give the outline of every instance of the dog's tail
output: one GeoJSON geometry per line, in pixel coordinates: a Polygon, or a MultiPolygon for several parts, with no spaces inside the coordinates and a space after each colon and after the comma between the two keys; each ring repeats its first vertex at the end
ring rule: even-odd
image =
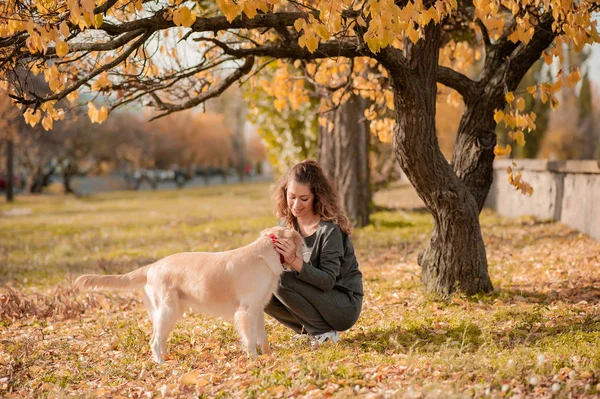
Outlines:
{"type": "Polygon", "coordinates": [[[101,289],[127,289],[136,288],[141,289],[146,284],[148,268],[152,265],[148,265],[135,270],[129,273],[121,275],[83,275],[77,278],[74,283],[75,288],[80,289],[100,290],[101,289]]]}

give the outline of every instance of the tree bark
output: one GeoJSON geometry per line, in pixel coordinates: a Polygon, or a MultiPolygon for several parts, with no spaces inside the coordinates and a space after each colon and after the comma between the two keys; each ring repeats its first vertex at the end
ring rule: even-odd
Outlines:
{"type": "Polygon", "coordinates": [[[71,161],[62,161],[62,166],[63,188],[64,194],[76,194],[72,187],[71,182],[73,177],[75,173],[75,167],[71,161]]]}
{"type": "Polygon", "coordinates": [[[440,27],[430,23],[425,29],[425,38],[413,45],[408,44],[403,53],[393,49],[385,49],[381,52],[380,61],[390,72],[395,101],[396,126],[393,145],[399,163],[419,195],[434,217],[434,227],[429,247],[419,257],[419,263],[422,267],[422,280],[427,290],[445,296],[456,290],[471,294],[493,290],[488,274],[486,253],[479,223],[479,211],[475,199],[466,186],[457,176],[440,151],[435,130],[436,84],[440,37],[440,27]]]}
{"type": "Polygon", "coordinates": [[[497,141],[495,130],[496,125],[493,116],[496,105],[485,100],[485,95],[480,96],[472,96],[465,101],[465,109],[458,130],[452,160],[453,169],[457,176],[467,187],[474,198],[478,209],[478,214],[482,210],[493,181],[493,163],[495,156],[494,151],[497,141]]]}
{"type": "Polygon", "coordinates": [[[14,144],[13,140],[9,139],[6,144],[7,144],[7,179],[6,194],[6,198],[7,202],[13,202],[14,198],[14,144]]]}
{"type": "Polygon", "coordinates": [[[31,178],[31,182],[29,188],[29,192],[32,194],[40,194],[46,186],[50,184],[51,177],[55,170],[55,166],[51,166],[48,170],[42,166],[38,166],[35,170],[31,178]]]}
{"type": "Polygon", "coordinates": [[[356,227],[368,226],[372,195],[370,187],[368,158],[369,150],[369,131],[368,122],[364,116],[364,110],[366,106],[366,100],[353,95],[349,100],[332,113],[330,120],[333,124],[333,130],[326,127],[321,128],[319,136],[318,149],[318,160],[327,175],[335,185],[342,201],[347,215],[356,227]]]}

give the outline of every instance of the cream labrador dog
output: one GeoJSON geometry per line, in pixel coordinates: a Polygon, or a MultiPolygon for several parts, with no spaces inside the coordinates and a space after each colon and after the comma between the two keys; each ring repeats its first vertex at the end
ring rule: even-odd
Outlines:
{"type": "Polygon", "coordinates": [[[84,275],[77,278],[74,284],[76,288],[93,289],[137,289],[142,291],[142,298],[153,326],[153,332],[150,344],[154,361],[164,363],[163,354],[167,353],[166,344],[169,333],[185,310],[190,308],[201,313],[234,320],[236,330],[249,354],[253,357],[257,356],[257,345],[264,354],[270,351],[264,323],[264,308],[277,288],[280,275],[285,269],[280,256],[275,250],[272,242],[273,238],[292,240],[299,252],[302,245],[302,238],[296,231],[283,227],[274,227],[262,231],[258,239],[244,247],[228,251],[212,253],[202,252],[178,253],[164,258],[154,263],[122,275],[84,275]]]}

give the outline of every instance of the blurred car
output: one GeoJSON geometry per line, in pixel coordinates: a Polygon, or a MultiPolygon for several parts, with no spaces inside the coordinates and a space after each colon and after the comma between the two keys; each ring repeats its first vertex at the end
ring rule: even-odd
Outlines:
{"type": "MultiPolygon", "coordinates": [[[[13,189],[16,191],[20,191],[23,187],[24,183],[24,179],[18,174],[14,174],[13,181],[13,189]]],[[[7,189],[8,185],[8,176],[5,174],[0,174],[0,189],[1,191],[5,191],[7,189]]]]}

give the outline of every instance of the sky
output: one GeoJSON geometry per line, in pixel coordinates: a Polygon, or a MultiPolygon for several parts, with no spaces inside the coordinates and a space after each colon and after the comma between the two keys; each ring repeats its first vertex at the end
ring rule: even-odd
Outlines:
{"type": "Polygon", "coordinates": [[[591,49],[592,53],[590,57],[588,62],[588,66],[590,73],[590,77],[595,83],[597,87],[600,87],[600,44],[597,43],[593,45],[592,44],[591,49]]]}

